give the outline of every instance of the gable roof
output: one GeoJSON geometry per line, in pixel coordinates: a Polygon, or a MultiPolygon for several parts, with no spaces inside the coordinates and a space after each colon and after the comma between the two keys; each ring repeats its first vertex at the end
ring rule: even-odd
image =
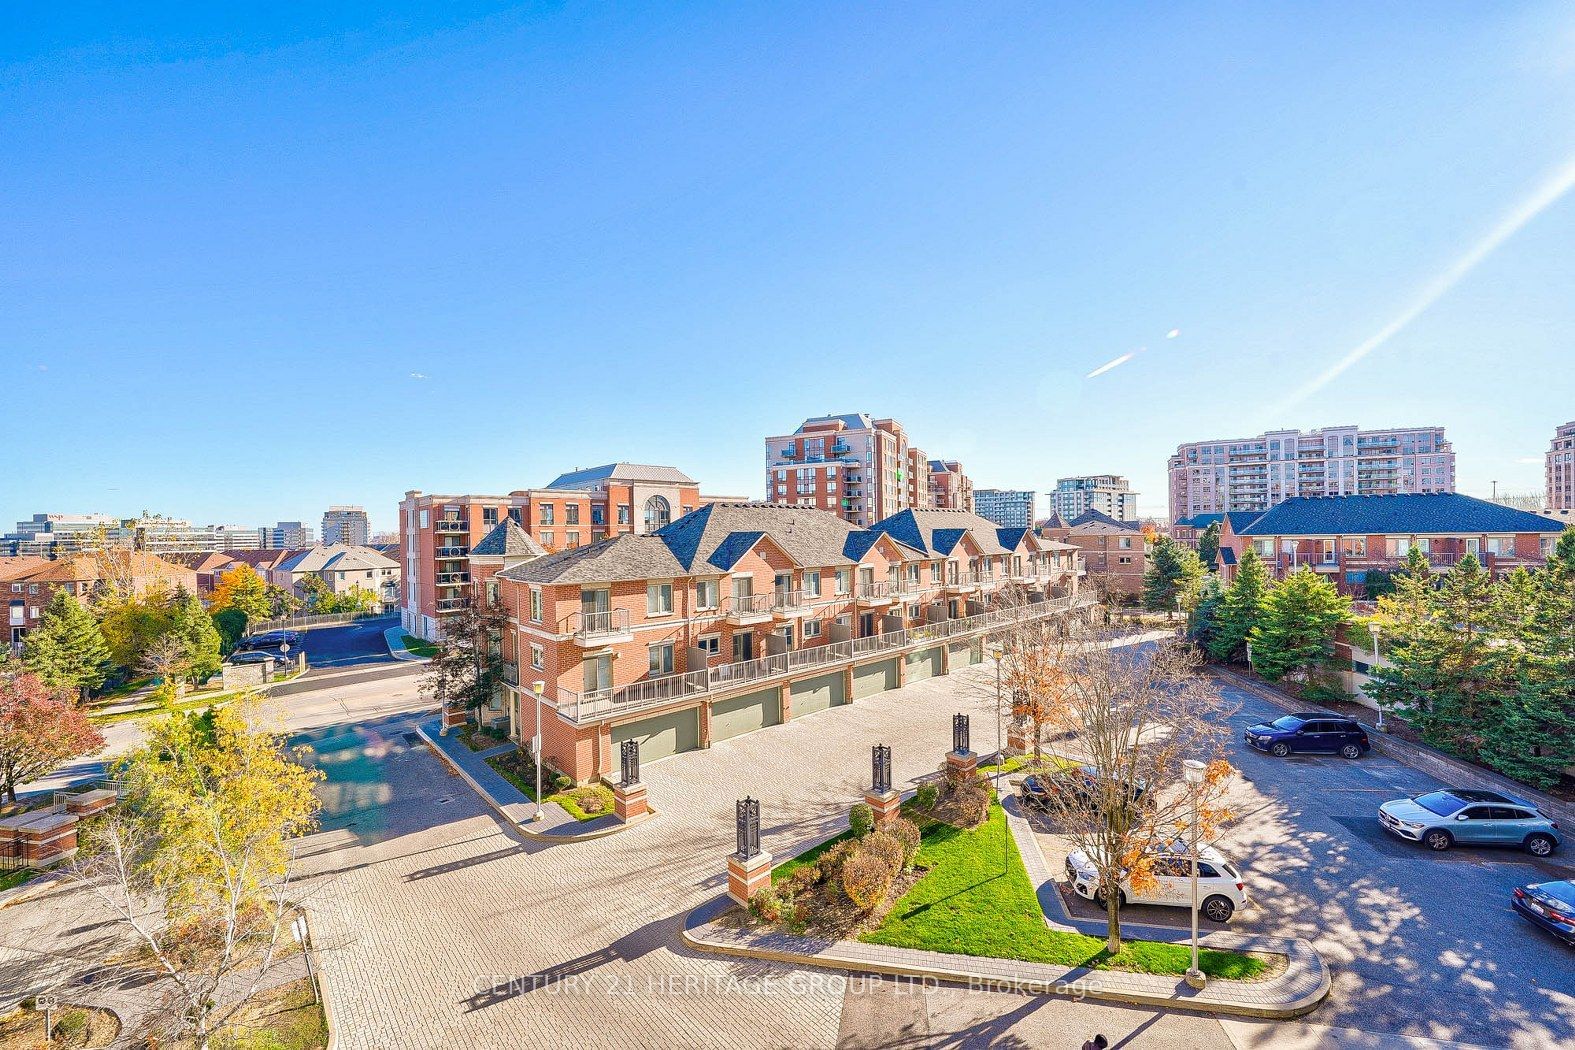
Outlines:
{"type": "Polygon", "coordinates": [[[41,557],[31,556],[0,556],[0,581],[7,581],[24,577],[46,566],[49,560],[41,557]]]}
{"type": "Polygon", "coordinates": [[[590,545],[574,548],[531,560],[497,573],[498,578],[530,583],[598,583],[655,578],[659,579],[686,575],[685,570],[662,539],[655,535],[622,534],[590,545]]]}
{"type": "Polygon", "coordinates": [[[807,418],[794,433],[801,434],[809,430],[825,430],[828,423],[841,423],[843,428],[851,430],[868,430],[874,427],[872,419],[868,414],[858,413],[829,415],[807,418]]]}
{"type": "Polygon", "coordinates": [[[367,547],[344,544],[334,544],[314,547],[297,553],[277,565],[277,570],[294,573],[330,571],[373,570],[397,568],[398,563],[367,547]]]}
{"type": "Polygon", "coordinates": [[[627,483],[644,481],[668,484],[691,485],[698,484],[693,479],[675,468],[668,466],[619,462],[567,472],[560,475],[547,485],[546,489],[590,489],[610,481],[627,483]]]}
{"type": "Polygon", "coordinates": [[[1225,515],[1221,513],[1200,513],[1178,520],[1173,525],[1177,526],[1195,528],[1201,530],[1206,529],[1209,525],[1220,522],[1224,519],[1225,515]]]}
{"type": "Polygon", "coordinates": [[[1217,561],[1223,565],[1233,565],[1237,564],[1237,558],[1235,549],[1228,545],[1221,545],[1217,554],[1217,561]]]}
{"type": "Polygon", "coordinates": [[[103,550],[90,553],[82,553],[59,559],[45,561],[39,566],[14,579],[25,579],[31,582],[94,582],[103,579],[107,562],[111,573],[123,573],[135,581],[148,580],[177,580],[190,575],[192,571],[184,566],[173,564],[149,552],[118,550],[103,550]]]}
{"type": "Polygon", "coordinates": [[[1457,493],[1433,493],[1368,496],[1292,497],[1275,506],[1239,531],[1241,535],[1255,536],[1493,533],[1561,533],[1564,526],[1543,516],[1457,493]]]}
{"type": "Polygon", "coordinates": [[[547,549],[533,538],[511,517],[506,517],[480,541],[471,548],[470,556],[495,557],[538,557],[547,555],[547,549]]]}
{"type": "Polygon", "coordinates": [[[1002,544],[1002,532],[1017,534],[1018,543],[1027,530],[1005,529],[973,512],[947,509],[906,509],[871,525],[871,530],[888,534],[901,543],[931,557],[948,557],[966,534],[985,556],[1009,553],[1017,544],[1008,547],[1002,544]]]}
{"type": "Polygon", "coordinates": [[[1234,511],[1225,513],[1222,517],[1225,525],[1227,525],[1232,533],[1240,535],[1243,530],[1261,517],[1266,512],[1260,511],[1234,511]]]}
{"type": "Polygon", "coordinates": [[[1141,532],[1141,527],[1138,523],[1122,521],[1095,509],[1089,509],[1072,520],[1067,527],[1074,530],[1098,532],[1114,529],[1122,531],[1141,532]]]}
{"type": "Polygon", "coordinates": [[[1058,510],[1052,510],[1049,516],[1036,523],[1035,529],[1046,529],[1069,528],[1070,525],[1058,510]]]}
{"type": "Polygon", "coordinates": [[[837,515],[826,511],[789,504],[754,502],[721,502],[708,504],[657,531],[681,564],[696,572],[727,570],[742,553],[738,545],[752,546],[759,534],[766,535],[796,564],[813,567],[851,564],[868,549],[867,545],[855,556],[849,554],[849,535],[861,531],[837,515]]]}

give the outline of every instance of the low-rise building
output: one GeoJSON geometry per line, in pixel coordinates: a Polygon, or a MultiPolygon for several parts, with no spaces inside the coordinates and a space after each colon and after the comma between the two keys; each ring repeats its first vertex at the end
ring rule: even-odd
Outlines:
{"type": "Polygon", "coordinates": [[[1140,525],[1135,522],[1120,521],[1098,511],[1091,510],[1069,521],[1056,512],[1038,524],[1039,535],[1076,546],[1081,551],[1083,567],[1102,593],[1129,599],[1141,594],[1146,570],[1147,544],[1140,525]]]}
{"type": "Polygon", "coordinates": [[[385,605],[396,605],[399,598],[400,564],[369,547],[344,544],[322,545],[291,554],[269,570],[268,582],[301,598],[309,596],[305,586],[308,577],[314,577],[322,582],[330,593],[341,595],[355,590],[370,591],[385,605]]]}
{"type": "Polygon", "coordinates": [[[1494,576],[1519,568],[1542,566],[1564,526],[1546,517],[1457,493],[1431,493],[1365,496],[1293,497],[1260,514],[1230,514],[1223,519],[1219,568],[1228,583],[1241,556],[1250,545],[1266,563],[1272,575],[1279,579],[1305,565],[1327,576],[1344,593],[1362,597],[1369,572],[1395,572],[1405,565],[1411,549],[1421,550],[1435,569],[1444,572],[1470,553],[1494,576]]]}
{"type": "MultiPolygon", "coordinates": [[[[1010,619],[1065,613],[1078,591],[1077,550],[961,511],[907,510],[862,530],[833,513],[785,504],[716,502],[649,533],[621,535],[596,544],[542,556],[513,536],[518,563],[487,576],[511,621],[502,643],[509,685],[499,711],[515,739],[533,734],[539,681],[545,763],[580,782],[613,770],[621,741],[638,740],[644,760],[708,745],[714,741],[789,720],[981,659],[982,634],[1010,619]]],[[[484,548],[505,547],[493,534],[484,548]]]]}
{"type": "Polygon", "coordinates": [[[145,552],[110,550],[78,554],[56,559],[15,559],[7,566],[0,566],[0,583],[7,606],[6,621],[9,642],[13,648],[19,648],[26,633],[37,625],[45,608],[56,591],[64,588],[85,603],[102,589],[112,587],[141,596],[153,591],[172,593],[181,588],[194,594],[198,591],[195,571],[145,552]]]}

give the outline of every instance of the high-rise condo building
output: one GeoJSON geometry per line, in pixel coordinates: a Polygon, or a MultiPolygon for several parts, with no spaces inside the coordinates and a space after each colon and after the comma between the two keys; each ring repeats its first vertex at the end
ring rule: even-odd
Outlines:
{"type": "Polygon", "coordinates": [[[323,515],[321,526],[322,543],[326,546],[341,544],[363,546],[370,542],[370,529],[368,516],[361,506],[331,506],[323,515]]]}
{"type": "Polygon", "coordinates": [[[1035,508],[1035,493],[1030,490],[1011,490],[980,488],[973,490],[974,513],[1002,527],[1017,528],[1030,528],[1034,526],[1035,508]]]}
{"type": "Polygon", "coordinates": [[[1546,481],[1545,502],[1548,509],[1557,510],[1575,510],[1575,420],[1557,427],[1546,457],[1546,481]]]}
{"type": "Polygon", "coordinates": [[[1095,511],[1118,521],[1133,522],[1138,520],[1137,503],[1138,493],[1131,491],[1129,481],[1124,477],[1113,475],[1093,475],[1057,479],[1055,490],[1051,494],[1052,509],[1069,522],[1091,511],[1095,511]]]}

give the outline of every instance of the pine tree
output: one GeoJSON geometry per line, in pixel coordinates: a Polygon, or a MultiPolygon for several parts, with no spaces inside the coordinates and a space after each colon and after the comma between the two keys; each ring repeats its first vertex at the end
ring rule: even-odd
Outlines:
{"type": "Polygon", "coordinates": [[[1197,550],[1199,560],[1206,571],[1213,572],[1216,564],[1222,530],[1220,522],[1213,522],[1200,534],[1197,550]]]}
{"type": "Polygon", "coordinates": [[[1176,609],[1178,596],[1186,601],[1194,598],[1205,573],[1197,553],[1165,536],[1160,536],[1155,541],[1149,553],[1149,564],[1144,576],[1143,602],[1146,608],[1153,611],[1172,611],[1176,609]]]}
{"type": "Polygon", "coordinates": [[[1218,575],[1210,573],[1206,576],[1198,591],[1197,599],[1188,620],[1188,634],[1194,643],[1206,651],[1210,650],[1218,634],[1221,613],[1224,603],[1225,591],[1218,575]]]}
{"type": "Polygon", "coordinates": [[[54,592],[41,617],[39,626],[29,631],[24,640],[23,665],[50,688],[75,690],[84,699],[88,691],[104,684],[112,656],[97,622],[68,589],[60,588],[54,592]]]}
{"type": "Polygon", "coordinates": [[[221,637],[209,613],[205,610],[197,597],[182,589],[177,591],[172,604],[172,616],[171,635],[179,639],[184,649],[188,661],[187,674],[197,681],[205,680],[218,672],[221,666],[221,637]]]}
{"type": "Polygon", "coordinates": [[[1265,598],[1271,583],[1268,572],[1257,552],[1249,547],[1243,552],[1231,584],[1226,588],[1217,617],[1217,628],[1209,644],[1210,655],[1218,661],[1233,662],[1244,656],[1247,639],[1262,617],[1265,598]]]}
{"type": "Polygon", "coordinates": [[[1335,631],[1350,617],[1350,601],[1338,593],[1333,584],[1304,565],[1268,592],[1260,621],[1250,632],[1254,667],[1271,682],[1295,675],[1310,683],[1332,660],[1335,631]]]}

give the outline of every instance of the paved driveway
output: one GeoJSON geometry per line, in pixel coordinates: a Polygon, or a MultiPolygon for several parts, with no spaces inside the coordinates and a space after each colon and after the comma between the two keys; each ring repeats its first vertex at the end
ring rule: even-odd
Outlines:
{"type": "Polygon", "coordinates": [[[340,626],[315,628],[301,631],[301,648],[307,655],[308,665],[313,668],[339,667],[372,663],[392,662],[394,658],[389,653],[384,635],[385,629],[398,623],[397,614],[363,620],[340,626]]]}
{"type": "MultiPolygon", "coordinates": [[[[1439,856],[1394,838],[1380,829],[1374,813],[1379,802],[1440,786],[1415,770],[1373,753],[1356,762],[1325,755],[1276,759],[1245,746],[1240,738],[1243,727],[1283,713],[1245,691],[1228,689],[1228,695],[1243,706],[1234,717],[1233,763],[1242,771],[1230,800],[1239,817],[1217,844],[1243,867],[1255,905],[1230,923],[1242,931],[1306,937],[1316,945],[1333,970],[1333,993],[1315,1016],[1318,1023],[1500,1046],[1544,1047],[1575,1044],[1575,954],[1511,913],[1506,900],[1514,887],[1530,881],[1575,877],[1575,848],[1569,847],[1547,862],[1516,851],[1461,848],[1439,856]]],[[[1124,912],[1130,921],[1185,926],[1189,917],[1184,910],[1134,906],[1124,912]]],[[[1058,872],[1066,848],[1058,836],[1042,834],[1041,845],[1058,872]]],[[[1079,899],[1075,913],[1096,918],[1098,911],[1079,899]]]]}
{"type": "Polygon", "coordinates": [[[303,871],[314,874],[313,926],[341,1045],[348,1047],[522,1046],[807,1047],[902,1045],[1077,1046],[1097,1029],[1130,1045],[1215,1047],[1232,1045],[1213,1019],[953,988],[901,992],[890,983],[851,981],[841,975],[692,953],[678,946],[682,915],[724,888],[724,857],[733,848],[733,802],[747,793],[762,800],[763,847],[784,855],[841,827],[867,776],[870,744],[892,744],[895,780],[906,782],[935,770],[950,742],[950,714],[973,711],[976,741],[994,740],[993,715],[985,709],[984,674],[978,670],[933,680],[645,766],[644,777],[660,817],[612,837],[587,843],[544,845],[518,842],[424,749],[412,744],[398,719],[326,728],[314,738],[330,780],[325,830],[304,843],[303,871]]]}

